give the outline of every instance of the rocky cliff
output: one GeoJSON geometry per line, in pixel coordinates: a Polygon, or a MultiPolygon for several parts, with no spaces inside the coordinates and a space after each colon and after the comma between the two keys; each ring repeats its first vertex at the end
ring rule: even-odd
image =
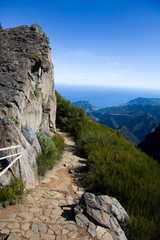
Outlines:
{"type": "MultiPolygon", "coordinates": [[[[56,101],[54,89],[54,83],[53,66],[51,58],[51,50],[49,46],[49,40],[38,24],[34,24],[30,26],[25,25],[15,28],[2,30],[0,33],[0,96],[0,148],[20,144],[23,157],[21,160],[22,175],[27,187],[34,187],[37,183],[37,168],[36,159],[41,150],[34,133],[40,130],[43,131],[47,131],[51,128],[55,128],[56,105],[56,101]]],[[[8,181],[11,174],[9,170],[7,174],[0,178],[1,183],[8,181]]],[[[11,170],[18,175],[19,174],[18,163],[16,163],[11,170]]],[[[1,160],[1,168],[3,168],[3,164],[1,160]]]]}

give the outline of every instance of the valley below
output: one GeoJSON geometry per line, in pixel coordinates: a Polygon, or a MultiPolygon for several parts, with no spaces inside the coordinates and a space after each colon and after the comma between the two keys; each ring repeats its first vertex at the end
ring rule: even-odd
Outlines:
{"type": "Polygon", "coordinates": [[[138,98],[128,102],[128,103],[113,107],[108,107],[100,109],[95,109],[89,102],[81,101],[73,103],[73,105],[83,108],[92,119],[94,121],[109,127],[113,129],[117,130],[123,134],[126,139],[132,142],[136,145],[143,141],[149,132],[153,132],[156,127],[160,124],[160,98],[138,98]]]}

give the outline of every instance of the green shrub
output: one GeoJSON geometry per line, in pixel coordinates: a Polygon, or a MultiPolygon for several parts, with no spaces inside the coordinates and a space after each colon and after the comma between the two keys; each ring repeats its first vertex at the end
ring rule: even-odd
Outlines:
{"type": "Polygon", "coordinates": [[[70,133],[76,137],[80,129],[80,124],[87,118],[84,110],[80,108],[73,106],[69,103],[71,102],[64,99],[56,92],[57,103],[56,122],[57,126],[58,126],[64,131],[66,131],[70,133]]]}
{"type": "Polygon", "coordinates": [[[52,169],[54,165],[58,160],[65,147],[64,141],[62,137],[58,135],[53,136],[52,138],[45,135],[45,134],[37,132],[37,137],[41,146],[42,150],[42,154],[39,156],[37,161],[38,167],[38,173],[40,176],[44,176],[46,171],[52,169]]]}
{"type": "Polygon", "coordinates": [[[125,139],[120,133],[107,127],[91,121],[80,108],[74,107],[70,105],[70,102],[65,100],[56,92],[57,100],[57,123],[61,129],[72,133],[76,138],[80,152],[88,159],[87,164],[86,182],[87,190],[97,194],[106,194],[111,196],[117,198],[129,214],[131,221],[131,225],[126,233],[129,240],[155,240],[160,239],[160,177],[160,167],[157,162],[143,153],[132,144],[125,139]]]}
{"type": "Polygon", "coordinates": [[[65,144],[64,139],[63,137],[57,134],[53,136],[52,139],[55,145],[55,147],[57,150],[57,157],[59,158],[63,152],[65,148],[65,144]]]}
{"type": "Polygon", "coordinates": [[[42,153],[47,156],[53,154],[54,150],[54,143],[51,138],[44,134],[39,132],[36,133],[36,134],[39,142],[41,146],[42,150],[42,153]]]}
{"type": "Polygon", "coordinates": [[[28,58],[32,60],[34,60],[38,62],[40,58],[38,54],[39,53],[33,52],[29,52],[27,55],[28,58]]]}
{"type": "Polygon", "coordinates": [[[34,94],[36,97],[38,99],[41,93],[39,88],[37,83],[35,86],[34,94]]]}
{"type": "Polygon", "coordinates": [[[14,76],[17,76],[18,72],[16,70],[14,73],[14,76]]]}
{"type": "Polygon", "coordinates": [[[0,202],[4,208],[5,207],[8,205],[12,205],[18,202],[22,202],[23,201],[23,197],[24,189],[25,186],[19,178],[15,177],[14,177],[10,184],[7,186],[0,186],[0,202]]]}
{"type": "Polygon", "coordinates": [[[16,120],[14,116],[7,116],[7,120],[15,124],[16,122],[16,120]]]}
{"type": "Polygon", "coordinates": [[[24,133],[25,129],[24,125],[22,123],[21,125],[21,129],[22,135],[24,133]]]}

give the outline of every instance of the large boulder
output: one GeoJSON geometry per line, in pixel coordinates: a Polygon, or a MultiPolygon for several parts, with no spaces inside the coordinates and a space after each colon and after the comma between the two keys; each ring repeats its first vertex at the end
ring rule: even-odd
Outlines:
{"type": "Polygon", "coordinates": [[[40,144],[38,140],[35,132],[28,126],[26,126],[24,130],[23,134],[25,138],[35,149],[38,155],[39,153],[39,156],[42,152],[42,150],[40,144]]]}
{"type": "Polygon", "coordinates": [[[122,229],[126,228],[129,223],[129,219],[128,215],[117,199],[110,197],[106,195],[95,196],[95,195],[91,193],[85,192],[82,197],[78,206],[75,207],[75,219],[78,225],[82,226],[90,232],[92,236],[96,236],[98,239],[102,239],[106,240],[110,239],[117,240],[125,240],[127,239],[123,230],[122,229]],[[91,225],[92,222],[95,225],[91,225]]]}

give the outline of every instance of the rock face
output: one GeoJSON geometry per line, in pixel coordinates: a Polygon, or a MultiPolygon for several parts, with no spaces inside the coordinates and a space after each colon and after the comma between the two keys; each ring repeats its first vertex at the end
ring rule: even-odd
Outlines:
{"type": "MultiPolygon", "coordinates": [[[[34,24],[30,26],[25,25],[16,28],[6,29],[0,32],[0,56],[1,54],[0,63],[0,148],[20,144],[23,157],[21,161],[22,165],[23,178],[26,182],[27,187],[34,187],[37,183],[37,167],[36,160],[37,154],[41,151],[36,139],[34,133],[40,130],[44,130],[48,131],[51,128],[55,128],[56,106],[56,99],[54,89],[54,83],[53,66],[51,58],[51,51],[49,45],[49,41],[45,33],[43,32],[38,24],[34,24]],[[23,135],[23,132],[27,135],[26,139],[23,135]]],[[[18,174],[18,167],[15,165],[12,170],[18,174]]]]}
{"type": "Polygon", "coordinates": [[[116,199],[108,196],[106,195],[96,196],[93,194],[86,192],[85,192],[82,197],[79,204],[75,208],[75,219],[78,225],[85,228],[92,236],[98,238],[98,239],[109,240],[127,240],[127,239],[123,230],[122,229],[126,228],[129,222],[127,213],[124,209],[116,199]]]}

